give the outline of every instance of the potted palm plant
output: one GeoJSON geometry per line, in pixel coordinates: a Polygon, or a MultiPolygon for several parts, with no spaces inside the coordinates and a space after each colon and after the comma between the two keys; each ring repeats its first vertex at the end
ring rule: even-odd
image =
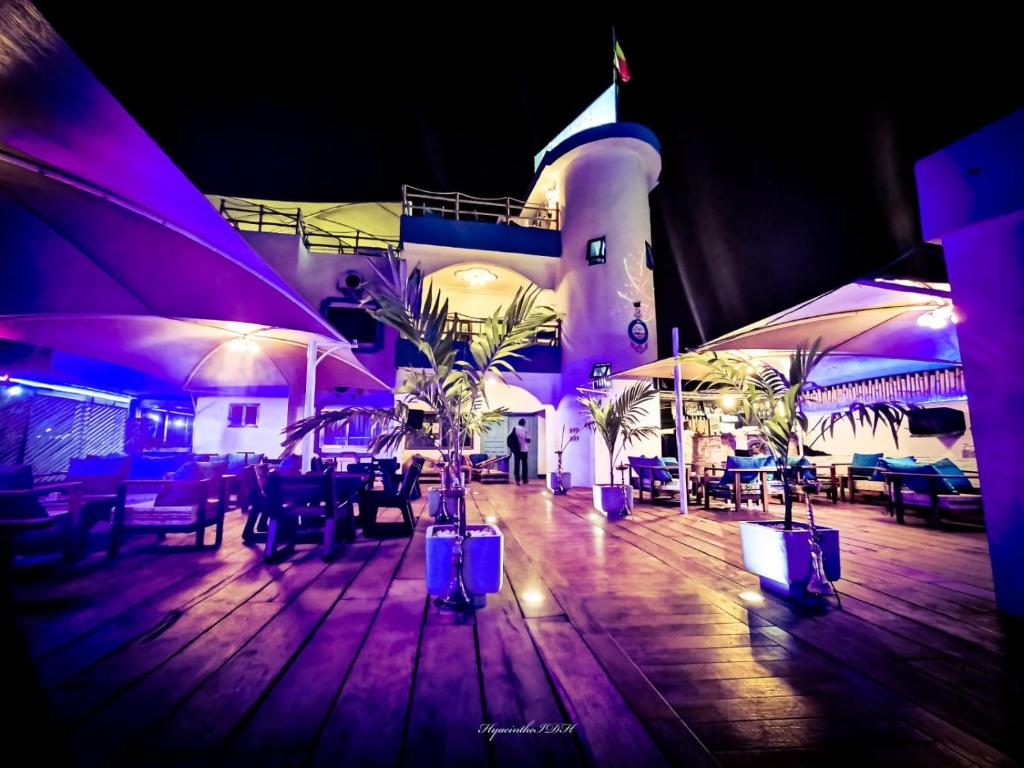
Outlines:
{"type": "Polygon", "coordinates": [[[548,475],[547,482],[548,488],[555,494],[564,496],[572,487],[571,473],[563,469],[563,456],[569,445],[579,440],[581,428],[577,427],[571,428],[567,436],[564,424],[561,433],[561,439],[558,448],[555,452],[557,459],[557,465],[556,470],[548,475]]]}
{"type": "Polygon", "coordinates": [[[578,397],[579,403],[585,407],[588,417],[582,428],[599,434],[608,451],[609,463],[609,484],[595,484],[593,488],[593,501],[595,508],[611,517],[627,514],[632,505],[632,487],[624,484],[616,484],[614,476],[616,458],[620,449],[638,440],[659,436],[660,432],[656,427],[643,425],[642,420],[647,416],[646,403],[656,396],[656,390],[645,380],[634,384],[613,399],[606,400],[598,396],[578,397]]]}
{"type": "Polygon", "coordinates": [[[782,520],[740,522],[740,534],[745,567],[760,576],[763,587],[798,597],[811,593],[831,594],[830,583],[840,577],[839,530],[814,525],[812,504],[807,496],[808,523],[793,522],[794,489],[804,481],[799,457],[791,456],[798,435],[816,431],[823,435],[840,421],[847,420],[855,433],[858,425],[871,427],[873,434],[880,424],[886,424],[898,445],[898,430],[910,406],[900,403],[854,403],[845,409],[824,415],[811,430],[804,408],[808,390],[814,386],[811,378],[815,368],[830,352],[820,350],[820,340],[808,347],[799,348],[790,355],[788,374],[739,353],[687,353],[681,357],[688,363],[698,363],[705,371],[697,388],[735,396],[744,422],[756,429],[782,479],[784,515],[782,520]]]}
{"type": "Polygon", "coordinates": [[[458,609],[472,607],[465,578],[467,572],[477,585],[501,585],[500,533],[493,525],[467,526],[462,469],[464,440],[504,421],[506,408],[492,408],[487,399],[486,382],[514,375],[516,361],[523,358],[522,350],[535,341],[539,329],[557,318],[555,311],[538,303],[541,289],[534,285],[521,286],[510,302],[482,321],[480,332],[466,346],[454,320],[449,317],[448,301],[428,284],[424,289],[420,267],[409,271],[407,263],[389,248],[384,256],[368,260],[377,277],[365,289],[364,307],[378,320],[398,330],[401,337],[412,342],[427,361],[424,368],[412,370],[396,388],[394,406],[383,408],[356,406],[324,412],[286,427],[285,447],[289,451],[307,434],[335,422],[340,428],[355,418],[369,418],[375,434],[370,447],[373,452],[395,452],[408,436],[416,434],[442,455],[442,511],[437,521],[452,520],[452,525],[431,525],[427,538],[428,584],[438,584],[437,568],[444,567],[443,580],[451,573],[439,600],[446,606],[458,609]],[[485,537],[498,537],[498,557],[463,567],[485,537]],[[436,414],[440,434],[428,432],[407,418],[410,406],[436,414]],[[438,551],[452,554],[450,560],[436,556],[438,551]]]}

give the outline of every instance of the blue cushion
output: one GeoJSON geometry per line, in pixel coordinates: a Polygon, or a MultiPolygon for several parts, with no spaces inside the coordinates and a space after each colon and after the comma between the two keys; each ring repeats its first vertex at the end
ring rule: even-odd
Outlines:
{"type": "MultiPolygon", "coordinates": [[[[952,489],[958,493],[975,493],[976,490],[970,480],[965,477],[947,477],[946,482],[952,489]]],[[[945,458],[933,463],[932,465],[941,475],[962,475],[963,471],[949,458],[945,458]]]]}
{"type": "MultiPolygon", "coordinates": [[[[731,455],[727,457],[726,470],[723,474],[720,483],[731,486],[735,483],[732,470],[748,468],[762,468],[772,457],[763,455],[757,456],[739,456],[731,455]]],[[[758,481],[759,473],[753,472],[740,472],[740,483],[752,483],[758,481]]]]}
{"type": "Polygon", "coordinates": [[[489,455],[485,453],[476,453],[469,455],[469,459],[472,464],[478,464],[488,459],[489,455]]]}
{"type": "Polygon", "coordinates": [[[899,471],[912,470],[920,465],[912,455],[907,457],[885,457],[879,461],[878,467],[868,479],[874,481],[884,481],[884,476],[881,470],[899,471]]]}
{"type": "Polygon", "coordinates": [[[302,464],[301,457],[296,454],[290,454],[282,460],[277,470],[283,475],[301,474],[301,470],[302,464]]]}
{"type": "Polygon", "coordinates": [[[790,459],[790,466],[799,468],[804,467],[810,467],[806,469],[801,469],[798,473],[798,477],[805,482],[814,482],[818,479],[816,469],[811,466],[811,463],[807,457],[802,457],[798,459],[790,459]]]}
{"type": "MultiPolygon", "coordinates": [[[[168,485],[162,488],[155,503],[158,506],[181,506],[188,505],[194,502],[194,498],[191,489],[186,487],[168,485]]],[[[179,481],[198,482],[204,478],[198,462],[190,461],[180,467],[172,474],[172,479],[179,481]]]]}
{"type": "Polygon", "coordinates": [[[135,480],[155,480],[162,479],[174,472],[190,459],[190,455],[184,453],[176,455],[155,456],[147,455],[136,455],[131,457],[128,478],[135,480]]]}
{"type": "MultiPolygon", "coordinates": [[[[663,483],[670,483],[673,479],[671,474],[668,470],[660,469],[655,469],[652,473],[654,479],[663,483]]],[[[662,467],[667,466],[663,459],[659,457],[655,461],[655,466],[662,467]]]]}
{"type": "Polygon", "coordinates": [[[14,465],[0,465],[0,490],[28,490],[32,488],[33,484],[32,466],[27,464],[18,464],[14,465]]]}
{"type": "Polygon", "coordinates": [[[927,477],[941,477],[941,473],[933,466],[929,464],[922,465],[914,463],[916,465],[900,467],[898,471],[910,474],[914,476],[906,476],[901,478],[904,487],[913,492],[925,494],[930,493],[933,487],[941,494],[950,494],[954,492],[946,480],[941,480],[936,483],[927,479],[927,477]]]}
{"type": "Polygon", "coordinates": [[[875,479],[882,479],[873,477],[878,473],[869,468],[878,467],[879,461],[883,458],[883,453],[862,454],[858,453],[854,453],[851,459],[850,473],[852,477],[866,479],[870,478],[875,479]]]}

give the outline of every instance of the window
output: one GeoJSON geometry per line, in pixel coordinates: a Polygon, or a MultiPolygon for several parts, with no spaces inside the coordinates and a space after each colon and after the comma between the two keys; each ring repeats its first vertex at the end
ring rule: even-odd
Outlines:
{"type": "Polygon", "coordinates": [[[246,404],[234,403],[229,405],[228,414],[228,427],[234,428],[249,427],[258,427],[259,404],[246,404]]]}
{"type": "Polygon", "coordinates": [[[654,256],[652,246],[650,242],[645,242],[645,247],[646,265],[649,270],[654,271],[654,256]]]}
{"type": "Polygon", "coordinates": [[[602,264],[606,263],[606,238],[603,236],[588,241],[587,248],[587,260],[589,265],[602,264]]]}
{"type": "Polygon", "coordinates": [[[379,348],[382,342],[382,329],[379,322],[363,307],[349,304],[333,303],[337,300],[327,299],[322,306],[322,313],[329,324],[333,327],[348,341],[356,344],[359,350],[372,351],[379,348]]]}

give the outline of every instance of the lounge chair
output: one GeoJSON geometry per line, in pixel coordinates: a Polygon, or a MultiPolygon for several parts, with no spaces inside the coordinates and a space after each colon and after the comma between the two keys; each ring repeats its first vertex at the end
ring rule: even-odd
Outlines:
{"type": "Polygon", "coordinates": [[[649,494],[652,502],[657,502],[659,498],[670,499],[674,496],[678,497],[681,487],[678,474],[678,464],[674,469],[665,463],[663,459],[656,457],[651,458],[629,456],[628,460],[630,471],[630,485],[639,490],[639,501],[643,501],[643,496],[645,489],[649,494]]]}
{"type": "Polygon", "coordinates": [[[128,480],[121,483],[118,491],[111,530],[108,554],[116,557],[125,533],[152,533],[162,540],[167,533],[194,533],[196,548],[204,547],[205,528],[216,525],[214,546],[219,547],[223,538],[224,513],[222,504],[209,503],[209,480],[128,480]]]}
{"type": "Polygon", "coordinates": [[[767,511],[768,495],[782,495],[782,481],[769,478],[777,471],[769,456],[728,456],[725,468],[706,468],[702,482],[704,509],[710,509],[710,499],[715,498],[724,500],[734,505],[736,512],[740,511],[742,502],[760,501],[763,510],[767,511]],[[715,472],[721,472],[721,476],[715,476],[715,472]]]}
{"type": "Polygon", "coordinates": [[[243,471],[243,482],[246,488],[245,501],[243,509],[247,516],[242,535],[243,542],[249,544],[266,539],[270,516],[269,500],[266,488],[268,469],[265,464],[253,464],[245,467],[243,471]]]}
{"type": "Polygon", "coordinates": [[[491,457],[485,453],[471,454],[468,458],[472,466],[471,475],[472,479],[484,483],[509,483],[509,465],[510,455],[502,455],[491,457]]]}
{"type": "Polygon", "coordinates": [[[909,511],[922,512],[930,526],[938,526],[945,522],[983,528],[984,522],[981,490],[975,485],[978,481],[978,473],[962,470],[948,458],[936,462],[912,466],[904,465],[897,469],[881,468],[886,487],[889,511],[901,525],[905,523],[905,514],[909,511]]]}
{"type": "MultiPolygon", "coordinates": [[[[55,535],[64,558],[69,561],[74,559],[80,551],[81,513],[82,504],[80,483],[42,484],[28,488],[0,490],[0,568],[4,568],[13,560],[18,544],[27,545],[34,549],[36,545],[53,540],[55,535]]],[[[31,480],[31,466],[28,478],[31,480]]]]}

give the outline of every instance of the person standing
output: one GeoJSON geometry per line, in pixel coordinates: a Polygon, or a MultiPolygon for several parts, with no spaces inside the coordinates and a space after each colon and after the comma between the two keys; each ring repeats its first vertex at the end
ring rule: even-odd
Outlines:
{"type": "Polygon", "coordinates": [[[509,441],[516,443],[513,447],[514,459],[514,472],[517,486],[521,483],[525,485],[528,481],[528,454],[530,439],[525,419],[521,418],[513,431],[515,441],[509,441]]]}

